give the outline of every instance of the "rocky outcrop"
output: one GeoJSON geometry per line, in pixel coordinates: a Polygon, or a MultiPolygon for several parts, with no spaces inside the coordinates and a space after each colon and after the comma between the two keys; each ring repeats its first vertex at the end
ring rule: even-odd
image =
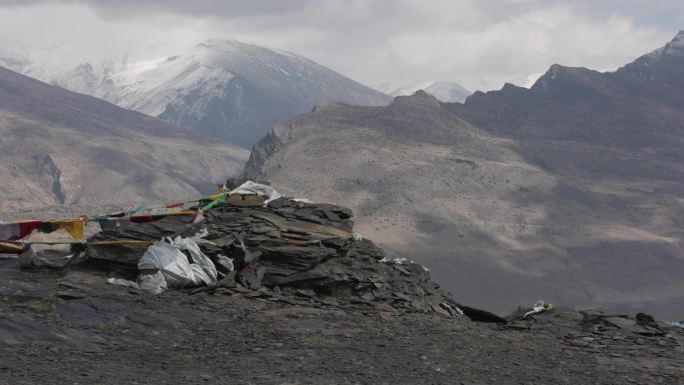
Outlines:
{"type": "MultiPolygon", "coordinates": [[[[353,232],[352,214],[349,209],[329,204],[313,204],[280,198],[264,206],[264,198],[245,195],[232,195],[228,203],[214,208],[208,212],[202,225],[189,225],[186,219],[169,218],[155,222],[105,231],[92,237],[89,241],[128,240],[158,241],[163,237],[190,236],[198,232],[203,234],[203,240],[198,243],[203,252],[212,259],[224,277],[214,286],[204,287],[193,290],[252,295],[275,297],[292,304],[307,304],[316,303],[334,306],[369,306],[391,311],[433,313],[454,316],[463,314],[458,304],[431,279],[427,268],[408,260],[391,258],[369,240],[363,239],[353,232]],[[220,254],[232,259],[234,270],[222,268],[219,259],[220,254]]],[[[134,269],[146,249],[90,245],[87,252],[94,264],[103,260],[134,269]]]]}
{"type": "Polygon", "coordinates": [[[64,204],[67,198],[66,186],[64,185],[62,169],[58,165],[53,155],[47,154],[43,156],[39,155],[34,155],[36,173],[39,179],[42,183],[47,185],[46,190],[52,192],[58,203],[64,204]]]}
{"type": "Polygon", "coordinates": [[[260,139],[254,146],[251,152],[248,160],[243,171],[243,177],[247,179],[258,181],[265,172],[265,162],[270,156],[276,152],[281,142],[278,136],[278,125],[268,130],[265,136],[260,139]]]}

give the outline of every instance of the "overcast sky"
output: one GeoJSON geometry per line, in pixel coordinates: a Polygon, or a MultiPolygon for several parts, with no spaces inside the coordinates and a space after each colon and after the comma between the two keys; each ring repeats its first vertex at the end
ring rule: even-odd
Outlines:
{"type": "Polygon", "coordinates": [[[500,88],[504,81],[526,86],[554,63],[604,70],[612,70],[666,43],[684,26],[684,0],[242,0],[91,0],[0,0],[0,46],[44,48],[66,45],[74,47],[85,56],[97,57],[114,48],[139,52],[149,45],[167,41],[184,43],[211,38],[230,38],[298,53],[366,84],[389,83],[400,84],[431,80],[456,80],[471,90],[500,88]]]}

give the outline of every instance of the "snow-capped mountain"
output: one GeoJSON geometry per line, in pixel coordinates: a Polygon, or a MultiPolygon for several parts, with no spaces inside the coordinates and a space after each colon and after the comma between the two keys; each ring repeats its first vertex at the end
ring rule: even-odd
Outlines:
{"type": "Polygon", "coordinates": [[[198,44],[183,46],[158,45],[142,55],[132,56],[127,53],[110,53],[108,59],[75,58],[57,51],[0,51],[0,65],[32,77],[78,92],[104,99],[125,108],[133,109],[247,148],[257,141],[270,126],[312,109],[317,102],[332,101],[363,105],[385,105],[391,98],[305,58],[288,52],[269,49],[232,40],[208,40],[198,44]]]}
{"type": "Polygon", "coordinates": [[[377,85],[375,88],[384,93],[394,97],[397,96],[413,95],[417,90],[422,90],[434,96],[439,100],[443,102],[464,102],[466,98],[472,94],[472,93],[457,83],[452,81],[427,81],[408,85],[398,86],[386,83],[377,85]]]}

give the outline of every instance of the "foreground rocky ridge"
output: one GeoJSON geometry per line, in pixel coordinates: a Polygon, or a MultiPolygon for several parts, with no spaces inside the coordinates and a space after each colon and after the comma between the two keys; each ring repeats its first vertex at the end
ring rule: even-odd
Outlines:
{"type": "Polygon", "coordinates": [[[223,275],[216,285],[169,290],[158,295],[106,283],[108,278],[134,278],[138,273],[136,264],[145,248],[90,246],[84,251],[87,258],[58,269],[19,269],[17,260],[0,258],[0,385],[58,383],[99,384],[141,383],[334,384],[593,383],[597,384],[654,383],[677,384],[684,380],[684,365],[681,360],[684,329],[659,323],[642,314],[637,317],[560,309],[524,316],[526,309],[505,319],[461,304],[431,281],[425,267],[403,260],[393,260],[371,242],[354,235],[350,210],[338,206],[297,202],[282,198],[263,206],[263,198],[234,195],[228,203],[208,211],[204,224],[191,225],[177,217],[105,231],[89,240],[158,240],[163,236],[194,236],[201,248],[212,260],[223,254],[233,259],[234,270],[223,268],[223,275]]]}

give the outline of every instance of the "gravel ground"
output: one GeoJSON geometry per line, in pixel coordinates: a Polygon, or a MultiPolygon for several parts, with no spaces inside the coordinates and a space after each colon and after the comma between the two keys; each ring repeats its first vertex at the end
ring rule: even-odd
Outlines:
{"type": "Polygon", "coordinates": [[[65,271],[19,270],[15,260],[0,260],[0,384],[429,384],[684,384],[684,361],[681,349],[658,340],[643,339],[627,347],[624,341],[598,349],[559,338],[549,332],[512,330],[496,325],[471,322],[465,318],[448,318],[433,314],[392,313],[361,304],[352,307],[294,306],[269,298],[251,298],[247,295],[233,295],[171,291],[155,296],[105,283],[106,274],[80,269],[65,271]]]}

